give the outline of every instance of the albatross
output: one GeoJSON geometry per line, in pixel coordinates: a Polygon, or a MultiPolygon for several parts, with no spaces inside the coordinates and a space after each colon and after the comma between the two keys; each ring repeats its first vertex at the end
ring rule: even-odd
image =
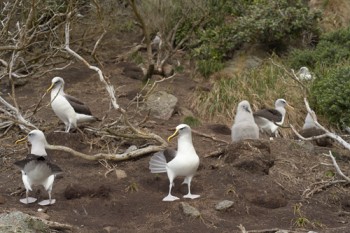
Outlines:
{"type": "Polygon", "coordinates": [[[282,125],[285,117],[286,111],[285,107],[289,107],[292,109],[294,108],[290,106],[285,99],[277,99],[275,102],[275,109],[263,109],[256,111],[258,112],[253,113],[254,119],[256,123],[259,127],[261,132],[265,132],[270,135],[274,135],[276,137],[278,134],[278,130],[277,132],[278,127],[282,125]]]}
{"type": "Polygon", "coordinates": [[[232,140],[233,142],[237,142],[246,139],[258,139],[259,137],[259,129],[256,123],[255,123],[253,115],[249,102],[245,100],[242,100],[238,105],[234,123],[232,126],[231,133],[232,140]]]}
{"type": "Polygon", "coordinates": [[[178,135],[178,147],[177,151],[166,150],[155,153],[151,158],[149,164],[149,168],[151,171],[151,173],[167,173],[170,182],[169,187],[169,192],[167,196],[162,201],[172,201],[180,199],[175,196],[171,195],[171,190],[174,185],[174,179],[179,176],[185,177],[183,183],[188,185],[188,193],[182,197],[193,199],[200,197],[200,195],[191,194],[190,185],[191,187],[191,181],[195,174],[198,168],[199,164],[199,158],[193,146],[192,141],[191,128],[185,124],[181,124],[176,127],[175,133],[168,137],[168,142],[174,137],[178,135]]]}
{"type": "Polygon", "coordinates": [[[13,163],[21,169],[22,176],[22,180],[26,190],[26,198],[20,199],[20,202],[27,204],[31,203],[36,202],[37,198],[29,197],[28,195],[29,191],[32,191],[32,186],[42,185],[48,193],[50,199],[39,202],[39,205],[49,205],[53,204],[57,201],[51,198],[51,193],[54,181],[56,175],[62,173],[62,171],[60,167],[48,161],[47,152],[46,154],[45,145],[47,144],[46,139],[43,132],[39,130],[33,130],[24,138],[16,141],[16,144],[23,142],[27,139],[31,144],[31,153],[23,160],[17,161],[13,163]]]}
{"type": "Polygon", "coordinates": [[[88,106],[76,98],[72,96],[68,95],[64,92],[64,85],[65,83],[62,77],[53,77],[51,86],[47,90],[47,92],[51,91],[51,106],[53,110],[59,119],[64,122],[65,126],[65,132],[69,132],[70,129],[77,128],[77,123],[84,122],[95,121],[99,119],[97,117],[93,116],[88,106]]]}

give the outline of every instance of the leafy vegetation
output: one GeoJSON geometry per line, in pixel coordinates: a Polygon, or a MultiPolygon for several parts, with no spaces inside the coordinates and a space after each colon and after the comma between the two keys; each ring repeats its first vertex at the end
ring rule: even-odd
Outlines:
{"type": "Polygon", "coordinates": [[[329,66],[333,66],[339,63],[350,60],[350,27],[342,29],[333,32],[325,34],[320,37],[320,41],[314,49],[297,49],[293,50],[289,56],[289,62],[291,67],[297,69],[303,66],[306,66],[312,69],[314,69],[321,65],[329,67],[329,66]]]}
{"type": "Polygon", "coordinates": [[[340,126],[350,126],[350,67],[344,67],[336,68],[338,67],[330,69],[325,70],[322,77],[317,80],[312,87],[312,97],[313,103],[316,107],[316,111],[326,116],[331,122],[340,126]]]}

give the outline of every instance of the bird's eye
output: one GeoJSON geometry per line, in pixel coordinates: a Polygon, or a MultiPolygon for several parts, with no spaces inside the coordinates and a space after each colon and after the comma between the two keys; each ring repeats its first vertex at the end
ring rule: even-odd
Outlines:
{"type": "Polygon", "coordinates": [[[29,133],[28,136],[33,136],[33,133],[29,133]]]}

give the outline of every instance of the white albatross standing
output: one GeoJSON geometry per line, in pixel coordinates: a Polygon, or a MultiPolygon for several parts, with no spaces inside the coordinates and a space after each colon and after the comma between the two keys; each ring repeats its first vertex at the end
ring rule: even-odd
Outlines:
{"type": "Polygon", "coordinates": [[[61,168],[54,164],[49,162],[45,148],[45,146],[47,143],[44,135],[42,131],[38,130],[34,130],[29,133],[27,137],[16,141],[16,144],[25,141],[27,138],[31,145],[31,154],[27,155],[26,159],[14,162],[14,164],[20,168],[22,173],[22,180],[26,190],[26,198],[20,199],[20,202],[27,204],[35,202],[37,199],[32,197],[28,197],[29,191],[32,191],[32,186],[42,185],[48,193],[50,199],[39,202],[39,205],[49,205],[53,204],[57,201],[51,198],[51,193],[54,181],[56,175],[62,173],[61,168]]]}
{"type": "Polygon", "coordinates": [[[65,132],[69,132],[73,128],[77,128],[77,123],[84,122],[95,121],[99,119],[97,117],[93,116],[88,106],[76,98],[72,96],[68,95],[64,93],[64,82],[63,78],[59,77],[53,77],[51,86],[47,90],[47,92],[51,91],[51,106],[53,110],[59,119],[64,122],[65,126],[65,132]]]}
{"type": "Polygon", "coordinates": [[[233,142],[237,142],[246,139],[259,139],[259,129],[256,123],[255,123],[253,115],[249,102],[245,100],[242,100],[238,105],[235,118],[234,124],[232,126],[231,131],[231,137],[233,142]]]}
{"type": "Polygon", "coordinates": [[[198,168],[199,164],[199,158],[193,146],[192,141],[191,128],[185,124],[181,124],[176,127],[176,131],[168,138],[168,142],[169,141],[178,134],[178,148],[176,152],[172,153],[167,153],[167,150],[158,152],[153,155],[149,163],[149,168],[151,171],[151,173],[162,173],[166,172],[168,176],[170,184],[169,185],[169,192],[167,196],[162,201],[172,201],[180,199],[175,196],[171,195],[171,190],[174,185],[174,179],[179,176],[185,177],[185,178],[182,184],[188,184],[188,193],[182,197],[193,199],[200,197],[200,195],[196,195],[192,194],[190,189],[191,185],[191,181],[195,174],[198,168]]]}
{"type": "Polygon", "coordinates": [[[256,123],[259,127],[262,132],[265,132],[270,135],[274,135],[276,137],[278,134],[278,130],[277,132],[278,127],[282,125],[285,117],[286,111],[285,107],[289,107],[293,109],[287,102],[286,100],[282,99],[277,99],[275,102],[275,109],[263,109],[256,111],[258,112],[253,113],[254,119],[256,123]]]}

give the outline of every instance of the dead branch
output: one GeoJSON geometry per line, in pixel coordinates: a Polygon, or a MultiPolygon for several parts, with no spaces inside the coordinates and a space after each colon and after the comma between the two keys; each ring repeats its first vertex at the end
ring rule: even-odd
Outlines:
{"type": "Polygon", "coordinates": [[[146,75],[144,80],[146,81],[151,78],[152,75],[154,70],[154,63],[151,45],[151,42],[149,32],[144,20],[139,11],[136,5],[135,0],[129,0],[129,2],[137,19],[140,24],[144,35],[147,48],[147,61],[148,63],[146,75]]]}
{"type": "Polygon", "coordinates": [[[344,180],[332,180],[328,181],[322,181],[313,183],[306,189],[304,191],[301,196],[304,198],[311,198],[314,194],[318,193],[327,188],[336,184],[343,183],[348,183],[348,181],[344,180]]]}
{"type": "Polygon", "coordinates": [[[334,133],[331,132],[321,125],[317,120],[315,114],[312,109],[311,109],[307,100],[307,98],[304,98],[305,105],[308,112],[311,115],[314,122],[316,126],[325,132],[325,134],[309,138],[305,138],[300,135],[291,124],[290,126],[296,135],[302,140],[312,140],[321,138],[326,137],[332,138],[347,149],[350,150],[350,144],[343,139],[339,136],[334,133]]]}
{"type": "Polygon", "coordinates": [[[219,139],[212,135],[210,135],[203,133],[200,132],[192,129],[192,131],[193,133],[203,137],[208,138],[214,141],[221,142],[227,144],[228,144],[230,143],[224,140],[219,139]]]}
{"type": "Polygon", "coordinates": [[[274,60],[270,58],[271,61],[273,65],[277,66],[279,68],[284,70],[289,76],[290,77],[300,85],[305,92],[306,90],[306,94],[309,95],[310,93],[309,88],[302,82],[298,79],[293,69],[292,69],[290,73],[283,65],[278,64],[273,61],[274,60]]]}
{"type": "Polygon", "coordinates": [[[345,175],[341,170],[339,167],[339,166],[336,161],[336,160],[333,155],[331,151],[329,151],[329,154],[324,154],[325,156],[330,157],[335,168],[338,174],[342,177],[348,182],[350,182],[350,178],[345,175]]]}
{"type": "Polygon", "coordinates": [[[213,157],[217,157],[221,155],[225,152],[225,149],[223,148],[219,148],[219,149],[212,152],[204,156],[204,158],[213,157]]]}
{"type": "Polygon", "coordinates": [[[70,47],[70,20],[72,13],[73,12],[69,12],[67,15],[65,27],[65,43],[64,47],[67,52],[87,66],[88,68],[97,72],[100,80],[105,86],[106,89],[110,97],[111,101],[112,104],[115,109],[119,109],[119,105],[117,104],[117,100],[115,96],[115,92],[114,88],[107,77],[103,75],[102,71],[98,67],[90,65],[86,60],[73,50],[70,47]]]}
{"type": "Polygon", "coordinates": [[[298,231],[285,230],[277,228],[266,229],[256,230],[246,230],[244,226],[241,224],[238,226],[237,226],[241,231],[243,233],[269,233],[280,232],[297,233],[308,232],[308,230],[304,230],[302,231],[298,230],[298,231]]]}
{"type": "Polygon", "coordinates": [[[144,148],[125,153],[115,154],[99,153],[92,155],[90,155],[76,151],[68,147],[63,146],[51,145],[46,145],[45,148],[50,150],[54,150],[66,152],[71,154],[74,156],[88,160],[93,161],[104,159],[106,160],[119,161],[123,161],[128,160],[139,157],[165,149],[167,145],[151,145],[144,148]]]}

